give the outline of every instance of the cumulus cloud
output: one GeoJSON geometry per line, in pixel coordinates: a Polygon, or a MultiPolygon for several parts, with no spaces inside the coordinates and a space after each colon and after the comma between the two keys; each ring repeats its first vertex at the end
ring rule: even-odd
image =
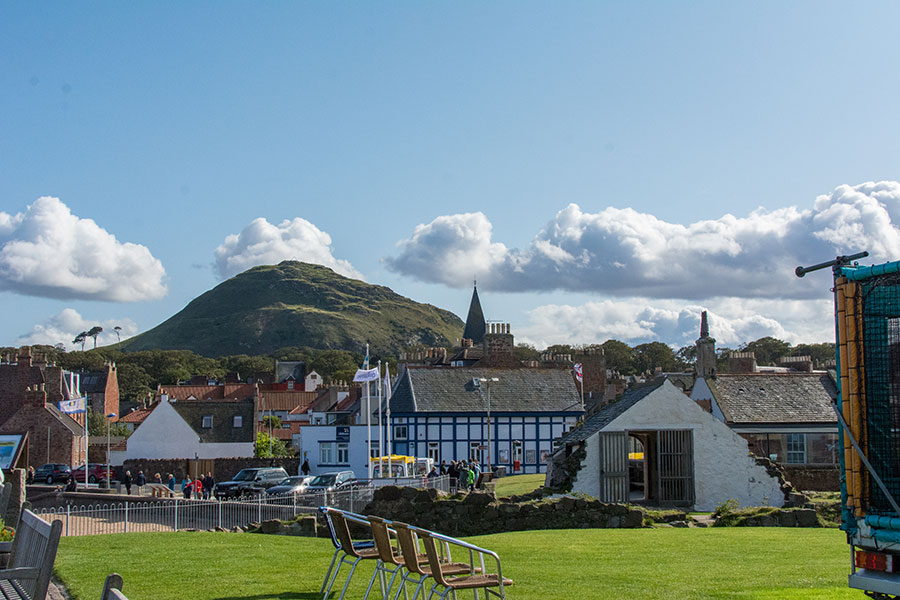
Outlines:
{"type": "Polygon", "coordinates": [[[305,219],[297,218],[282,221],[279,225],[273,225],[264,218],[256,218],[238,234],[228,235],[223,244],[215,249],[215,270],[222,280],[255,266],[276,264],[284,260],[294,260],[326,266],[343,275],[357,279],[365,279],[348,261],[335,258],[332,253],[330,236],[305,219]]]}
{"type": "MultiPolygon", "coordinates": [[[[119,336],[123,340],[138,334],[138,326],[131,319],[112,319],[103,321],[86,319],[75,310],[70,308],[66,308],[56,315],[50,317],[43,323],[35,325],[29,333],[19,336],[16,341],[17,346],[37,344],[55,345],[62,344],[69,350],[81,350],[81,344],[76,345],[71,342],[79,333],[90,330],[93,326],[99,326],[103,328],[103,332],[97,337],[97,347],[118,342],[115,327],[120,327],[119,336]]],[[[85,349],[93,348],[93,338],[85,343],[85,349]]]]}
{"type": "Polygon", "coordinates": [[[153,256],[145,246],[131,243],[122,243],[92,220],[73,215],[68,207],[56,197],[40,197],[23,212],[13,215],[0,211],[0,289],[27,295],[63,299],[85,299],[123,302],[162,298],[167,292],[164,282],[165,272],[161,262],[153,256]]]}
{"type": "Polygon", "coordinates": [[[759,209],[742,218],[730,214],[685,225],[662,221],[655,216],[630,209],[607,208],[597,213],[587,213],[574,203],[559,211],[525,249],[511,249],[491,239],[491,224],[483,213],[447,215],[416,227],[412,236],[398,243],[399,255],[385,259],[388,269],[429,282],[464,288],[476,275],[483,288],[504,291],[541,291],[546,290],[593,291],[615,296],[698,299],[725,296],[768,298],[811,298],[823,295],[821,281],[795,279],[793,268],[868,249],[874,261],[896,260],[900,255],[900,230],[892,221],[900,216],[900,182],[883,182],[839,187],[829,194],[819,196],[808,210],[795,207],[772,210],[759,209]]]}
{"type": "Polygon", "coordinates": [[[515,330],[517,342],[529,343],[540,349],[553,344],[582,344],[601,343],[609,339],[617,339],[631,345],[660,340],[678,347],[691,344],[699,337],[700,316],[703,310],[708,310],[710,332],[720,347],[734,347],[769,335],[795,344],[827,342],[834,340],[832,303],[829,299],[788,301],[760,299],[741,300],[733,299],[712,301],[702,306],[669,300],[649,301],[643,298],[630,298],[585,303],[581,305],[546,305],[537,307],[528,312],[526,322],[515,330]]]}

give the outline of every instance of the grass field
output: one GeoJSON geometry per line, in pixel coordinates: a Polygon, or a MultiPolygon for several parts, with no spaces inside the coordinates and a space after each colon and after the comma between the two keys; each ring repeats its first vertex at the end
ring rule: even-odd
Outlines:
{"type": "MultiPolygon", "coordinates": [[[[528,531],[470,538],[474,543],[496,550],[503,560],[504,575],[516,580],[508,595],[509,599],[532,600],[595,598],[636,600],[743,599],[863,599],[862,593],[845,588],[849,554],[842,532],[831,529],[746,528],[528,531]]],[[[178,532],[124,534],[63,539],[55,568],[76,600],[97,600],[106,574],[115,570],[123,575],[129,600],[189,598],[196,600],[312,600],[316,595],[333,549],[329,540],[247,534],[178,532]]],[[[371,572],[371,565],[358,568],[352,598],[361,598],[365,576],[371,572]]]]}
{"type": "Polygon", "coordinates": [[[545,474],[527,474],[504,477],[495,480],[495,495],[498,497],[508,497],[514,495],[520,495],[528,493],[540,487],[544,484],[545,478],[545,474]]]}

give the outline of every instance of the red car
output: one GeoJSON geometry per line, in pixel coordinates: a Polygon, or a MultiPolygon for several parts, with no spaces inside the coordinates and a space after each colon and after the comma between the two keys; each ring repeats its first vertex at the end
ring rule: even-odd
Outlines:
{"type": "MultiPolygon", "coordinates": [[[[88,472],[88,483],[95,483],[106,480],[107,476],[107,471],[106,464],[90,464],[88,472]]],[[[72,470],[72,473],[77,483],[84,483],[85,479],[85,466],[82,465],[72,470]]],[[[111,468],[110,472],[112,475],[115,471],[111,468]]]]}

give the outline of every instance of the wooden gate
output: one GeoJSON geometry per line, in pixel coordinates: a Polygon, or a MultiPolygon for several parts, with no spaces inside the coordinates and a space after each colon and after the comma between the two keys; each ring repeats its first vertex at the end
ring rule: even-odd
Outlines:
{"type": "Polygon", "coordinates": [[[600,491],[599,498],[602,502],[611,503],[621,503],[628,502],[629,497],[628,462],[628,444],[627,433],[623,431],[599,432],[600,482],[600,491]]]}
{"type": "Polygon", "coordinates": [[[657,468],[659,488],[659,500],[661,504],[683,505],[688,506],[693,505],[695,500],[693,462],[693,447],[692,430],[659,430],[657,434],[657,468]]]}
{"type": "Polygon", "coordinates": [[[189,469],[188,473],[192,478],[203,477],[207,472],[215,474],[215,459],[198,459],[196,460],[189,460],[189,469]]]}

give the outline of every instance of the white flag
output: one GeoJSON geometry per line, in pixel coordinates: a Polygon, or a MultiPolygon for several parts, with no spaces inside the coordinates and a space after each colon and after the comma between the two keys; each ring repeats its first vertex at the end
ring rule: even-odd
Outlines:
{"type": "Polygon", "coordinates": [[[358,369],[353,379],[354,382],[366,382],[377,381],[379,378],[379,372],[378,368],[373,368],[371,369],[358,369]]]}
{"type": "Polygon", "coordinates": [[[86,413],[86,407],[85,398],[81,397],[66,401],[61,401],[59,404],[59,409],[61,413],[69,414],[86,413]]]}
{"type": "Polygon", "coordinates": [[[386,364],[385,368],[384,387],[384,394],[387,402],[389,401],[391,396],[391,388],[390,379],[389,368],[386,364]]]}

